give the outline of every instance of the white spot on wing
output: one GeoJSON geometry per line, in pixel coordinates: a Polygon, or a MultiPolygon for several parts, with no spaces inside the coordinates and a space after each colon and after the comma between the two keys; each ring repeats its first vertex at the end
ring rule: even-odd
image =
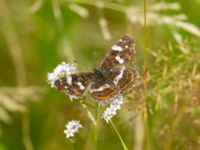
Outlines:
{"type": "Polygon", "coordinates": [[[130,46],[126,45],[125,48],[128,48],[130,46]]]}
{"type": "Polygon", "coordinates": [[[123,64],[124,62],[124,60],[118,56],[115,57],[115,59],[120,63],[118,64],[123,64]]]}
{"type": "Polygon", "coordinates": [[[113,82],[114,82],[115,85],[117,85],[119,81],[123,76],[124,70],[126,68],[122,68],[120,72],[120,74],[115,77],[113,82]]]}
{"type": "Polygon", "coordinates": [[[104,91],[102,90],[106,89],[110,87],[109,84],[104,84],[104,85],[96,89],[91,89],[91,92],[95,92],[104,91]]]}
{"type": "Polygon", "coordinates": [[[122,47],[117,45],[113,45],[111,49],[114,51],[120,51],[118,52],[123,51],[122,47]]]}
{"type": "Polygon", "coordinates": [[[85,88],[85,87],[81,82],[77,82],[77,85],[81,88],[79,89],[84,90],[85,88]]]}
{"type": "Polygon", "coordinates": [[[69,74],[69,76],[67,76],[67,82],[70,86],[72,83],[72,78],[69,74]]]}

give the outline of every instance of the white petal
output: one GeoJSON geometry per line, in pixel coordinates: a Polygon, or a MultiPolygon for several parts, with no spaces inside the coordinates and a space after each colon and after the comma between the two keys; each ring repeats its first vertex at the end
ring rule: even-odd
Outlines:
{"type": "Polygon", "coordinates": [[[80,121],[73,120],[69,122],[68,123],[65,127],[67,128],[64,130],[64,134],[65,133],[67,138],[73,137],[76,132],[78,132],[79,128],[82,128],[82,125],[78,122],[80,121]]]}
{"type": "MultiPolygon", "coordinates": [[[[57,65],[57,66],[53,71],[52,73],[48,73],[48,77],[47,78],[50,85],[51,83],[51,87],[55,87],[54,83],[56,83],[54,82],[60,78],[64,77],[68,77],[66,76],[76,73],[76,67],[72,64],[68,63],[67,65],[65,62],[60,63],[62,64],[57,65]]],[[[71,79],[67,80],[70,84],[70,80],[71,79]]]]}
{"type": "Polygon", "coordinates": [[[120,95],[119,95],[111,102],[109,107],[107,107],[103,114],[103,116],[104,120],[108,123],[110,119],[116,115],[118,109],[119,110],[120,109],[122,104],[123,104],[123,97],[120,95]]]}

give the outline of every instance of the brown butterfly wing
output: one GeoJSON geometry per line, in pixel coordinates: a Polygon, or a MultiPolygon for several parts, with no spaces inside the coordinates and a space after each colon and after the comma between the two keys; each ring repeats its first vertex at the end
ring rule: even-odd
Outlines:
{"type": "Polygon", "coordinates": [[[112,68],[116,67],[116,66],[125,64],[131,61],[135,56],[135,47],[134,40],[128,35],[122,35],[117,42],[109,49],[108,53],[102,63],[100,67],[100,69],[105,70],[110,70],[112,68]]]}
{"type": "Polygon", "coordinates": [[[111,69],[113,70],[108,71],[107,76],[102,76],[104,75],[98,76],[96,77],[95,82],[94,81],[91,85],[91,89],[90,91],[93,98],[98,100],[105,101],[111,99],[115,96],[120,93],[122,93],[128,90],[134,86],[137,80],[138,76],[137,70],[135,69],[122,67],[119,67],[115,68],[111,69]]]}
{"type": "Polygon", "coordinates": [[[66,77],[61,78],[55,81],[55,83],[56,89],[69,95],[73,98],[77,98],[82,97],[87,90],[89,86],[91,83],[91,79],[92,79],[94,74],[87,72],[89,73],[85,73],[73,74],[69,75],[66,77]]]}
{"type": "Polygon", "coordinates": [[[114,83],[116,85],[120,92],[124,92],[129,89],[133,86],[134,86],[137,80],[138,76],[137,70],[132,68],[118,67],[119,68],[114,68],[110,71],[108,79],[114,83]]]}
{"type": "Polygon", "coordinates": [[[87,73],[73,74],[66,77],[64,77],[55,81],[55,85],[57,89],[58,90],[62,92],[66,93],[72,97],[78,98],[83,96],[84,94],[87,90],[90,85],[91,85],[90,92],[92,97],[95,99],[99,100],[104,101],[108,100],[112,98],[120,92],[123,92],[130,88],[135,84],[137,77],[137,71],[134,69],[122,68],[118,66],[123,65],[133,60],[135,53],[134,43],[133,39],[129,36],[128,35],[124,35],[120,37],[120,38],[109,50],[109,51],[102,63],[100,67],[101,72],[96,70],[94,73],[87,73]]]}
{"type": "Polygon", "coordinates": [[[119,90],[115,84],[114,83],[103,76],[99,70],[99,73],[95,73],[96,75],[94,81],[91,85],[91,89],[90,90],[91,96],[95,99],[102,101],[105,101],[110,99],[116,95],[117,93],[118,95],[119,90]]]}

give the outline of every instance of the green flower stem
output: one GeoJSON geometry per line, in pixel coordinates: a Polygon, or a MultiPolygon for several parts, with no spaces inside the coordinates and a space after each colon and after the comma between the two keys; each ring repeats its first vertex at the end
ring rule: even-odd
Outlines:
{"type": "Polygon", "coordinates": [[[99,103],[96,103],[96,112],[95,116],[96,120],[96,123],[94,131],[94,139],[96,147],[96,150],[98,149],[98,136],[99,122],[99,115],[100,107],[99,103]]]}
{"type": "Polygon", "coordinates": [[[68,139],[70,140],[70,142],[74,144],[75,142],[76,141],[72,138],[68,139]]]}
{"type": "Polygon", "coordinates": [[[117,134],[120,140],[124,150],[128,150],[128,149],[121,136],[119,132],[116,127],[112,121],[111,119],[110,122],[112,126],[117,134]]]}
{"type": "Polygon", "coordinates": [[[96,124],[96,123],[95,119],[90,111],[87,106],[88,105],[86,105],[82,103],[81,102],[82,107],[86,109],[87,112],[89,117],[93,123],[95,126],[96,124]]]}
{"type": "Polygon", "coordinates": [[[90,104],[85,101],[82,101],[80,102],[88,107],[94,109],[92,110],[96,110],[96,107],[90,104]]]}
{"type": "MultiPolygon", "coordinates": [[[[98,133],[99,123],[99,119],[100,117],[99,116],[100,106],[97,102],[95,108],[96,112],[95,115],[95,119],[91,112],[88,108],[88,104],[86,104],[82,102],[81,103],[82,107],[86,109],[87,112],[89,117],[92,121],[94,125],[94,139],[96,150],[98,149],[98,133]]],[[[91,106],[90,104],[89,106],[91,106]]],[[[92,108],[94,108],[93,106],[92,108]]]]}
{"type": "Polygon", "coordinates": [[[69,140],[72,144],[74,150],[76,150],[75,145],[75,141],[76,143],[75,139],[71,138],[69,140]]]}

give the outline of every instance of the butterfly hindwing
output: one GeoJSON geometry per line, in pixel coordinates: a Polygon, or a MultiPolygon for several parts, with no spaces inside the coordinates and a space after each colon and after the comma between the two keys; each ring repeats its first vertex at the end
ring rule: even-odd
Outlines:
{"type": "Polygon", "coordinates": [[[132,68],[118,67],[116,67],[109,71],[109,73],[108,80],[112,81],[116,86],[119,90],[121,92],[123,92],[129,89],[134,85],[135,85],[136,81],[138,77],[137,70],[132,68]]]}
{"type": "Polygon", "coordinates": [[[96,73],[96,75],[94,81],[91,85],[91,87],[90,91],[91,95],[93,98],[98,100],[105,101],[111,98],[116,95],[119,91],[119,90],[115,84],[111,81],[107,79],[102,75],[100,71],[97,71],[100,73],[96,73]]]}
{"type": "Polygon", "coordinates": [[[136,69],[131,68],[128,68],[124,69],[123,75],[121,79],[119,81],[117,86],[120,88],[120,92],[124,92],[128,90],[134,86],[135,85],[138,78],[138,73],[136,69]]]}
{"type": "Polygon", "coordinates": [[[96,76],[94,81],[91,85],[91,87],[90,91],[93,98],[96,99],[100,100],[105,101],[110,99],[119,93],[122,93],[126,91],[132,87],[134,85],[135,85],[137,78],[137,72],[135,69],[122,67],[116,67],[107,72],[107,74],[104,74],[99,71],[101,75],[96,76]]]}
{"type": "Polygon", "coordinates": [[[116,66],[128,63],[129,62],[134,59],[135,54],[134,41],[131,36],[126,35],[122,35],[117,42],[109,49],[108,53],[102,63],[100,68],[103,70],[110,70],[110,69],[115,67],[116,66]]]}
{"type": "Polygon", "coordinates": [[[55,83],[56,89],[62,92],[66,93],[75,98],[79,98],[79,97],[83,96],[86,91],[91,83],[91,80],[89,80],[93,77],[93,73],[80,73],[78,74],[72,74],[65,77],[59,79],[55,81],[55,83]]]}

